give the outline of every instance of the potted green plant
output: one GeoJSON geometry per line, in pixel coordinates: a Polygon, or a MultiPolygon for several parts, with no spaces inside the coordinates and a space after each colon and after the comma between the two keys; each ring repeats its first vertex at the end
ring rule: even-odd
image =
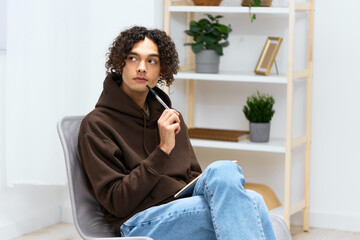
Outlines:
{"type": "Polygon", "coordinates": [[[209,15],[211,14],[206,14],[208,18],[203,18],[198,21],[191,21],[189,24],[189,29],[185,31],[186,34],[192,37],[194,42],[189,43],[185,43],[185,45],[190,45],[192,50],[195,54],[196,72],[207,73],[218,73],[219,69],[220,58],[223,54],[223,48],[229,46],[228,38],[229,34],[232,30],[230,25],[224,25],[219,23],[219,19],[224,17],[220,15],[216,16],[209,15]]]}
{"type": "Polygon", "coordinates": [[[250,141],[257,142],[268,142],[270,134],[270,122],[275,112],[273,107],[275,102],[274,98],[268,94],[261,94],[258,90],[257,92],[248,97],[246,101],[246,104],[243,109],[243,112],[250,123],[250,141]]]}

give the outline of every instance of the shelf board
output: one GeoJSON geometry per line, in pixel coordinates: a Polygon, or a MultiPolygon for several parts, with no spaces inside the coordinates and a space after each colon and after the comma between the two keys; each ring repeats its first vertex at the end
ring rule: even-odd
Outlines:
{"type": "MultiPolygon", "coordinates": [[[[210,13],[244,13],[248,14],[249,12],[249,7],[235,6],[169,6],[169,11],[172,12],[189,12],[210,13]]],[[[252,13],[279,14],[289,14],[289,8],[287,7],[252,7],[251,10],[252,13]]]]}
{"type": "Polygon", "coordinates": [[[274,138],[269,141],[270,142],[264,143],[258,143],[250,142],[249,140],[245,140],[238,142],[230,142],[213,140],[195,139],[191,139],[191,143],[193,147],[213,148],[222,149],[240,150],[249,151],[268,152],[281,153],[285,153],[285,150],[284,139],[274,138]]]}
{"type": "MultiPolygon", "coordinates": [[[[302,200],[298,202],[290,205],[290,215],[292,215],[298,212],[303,211],[304,208],[306,203],[305,204],[305,200],[302,200]]],[[[271,215],[275,215],[283,219],[284,221],[284,206],[282,203],[281,206],[278,207],[270,210],[269,213],[271,215]]]]}
{"type": "Polygon", "coordinates": [[[270,74],[269,76],[257,75],[254,73],[249,73],[229,72],[221,71],[217,74],[209,74],[190,72],[180,72],[176,75],[175,76],[176,79],[190,79],[197,80],[220,81],[226,81],[243,82],[264,83],[270,83],[287,84],[287,77],[284,75],[280,75],[270,74]]]}

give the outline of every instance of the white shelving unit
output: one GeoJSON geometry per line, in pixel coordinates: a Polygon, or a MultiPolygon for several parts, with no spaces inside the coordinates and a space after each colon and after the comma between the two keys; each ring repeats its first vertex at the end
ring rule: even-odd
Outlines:
{"type": "Polygon", "coordinates": [[[286,76],[282,76],[274,75],[265,76],[257,75],[253,73],[230,72],[223,72],[221,71],[217,74],[206,74],[191,72],[182,72],[178,73],[175,77],[177,79],[191,79],[196,80],[219,81],[229,81],[238,82],[259,83],[271,83],[286,84],[287,80],[286,76]]]}
{"type": "MultiPolygon", "coordinates": [[[[230,142],[209,140],[191,139],[191,142],[194,147],[198,147],[220,149],[228,149],[244,151],[252,151],[284,154],[284,162],[285,166],[284,179],[284,198],[282,202],[282,207],[271,212],[281,213],[286,223],[290,228],[290,216],[300,211],[304,211],[303,220],[303,228],[306,232],[309,228],[309,189],[311,138],[311,113],[312,91],[312,66],[313,36],[313,22],[314,0],[299,3],[294,0],[289,0],[288,7],[252,7],[251,12],[257,14],[268,14],[274,16],[281,15],[288,18],[289,35],[288,38],[288,62],[287,73],[284,75],[271,75],[267,76],[255,75],[250,69],[248,73],[240,72],[229,72],[221,71],[217,74],[200,74],[190,70],[194,68],[193,56],[189,56],[189,66],[183,66],[181,71],[176,75],[176,79],[182,79],[188,81],[188,126],[192,128],[194,121],[194,81],[210,81],[227,82],[256,83],[279,84],[286,86],[286,134],[285,139],[272,139],[267,143],[253,143],[248,140],[236,142],[230,142]],[[307,62],[306,68],[299,71],[294,71],[295,11],[305,11],[308,17],[307,62]],[[293,97],[294,79],[304,79],[306,82],[306,127],[304,135],[296,138],[292,136],[293,121],[292,117],[293,107],[293,97]],[[291,191],[291,175],[292,153],[294,147],[305,145],[305,156],[304,163],[305,167],[304,176],[304,199],[292,205],[290,199],[291,191]]],[[[249,8],[238,6],[194,6],[193,2],[189,0],[182,1],[176,0],[164,0],[164,30],[170,35],[171,17],[171,13],[184,13],[189,21],[194,18],[194,13],[216,13],[249,14],[249,8]]]]}
{"type": "MultiPolygon", "coordinates": [[[[168,8],[170,12],[187,12],[208,13],[245,13],[249,14],[249,10],[248,7],[234,6],[200,6],[202,7],[196,6],[171,6],[170,4],[169,8],[168,8]]],[[[260,13],[279,14],[289,14],[289,10],[288,8],[276,7],[278,8],[273,7],[271,8],[252,8],[251,12],[256,13],[260,13]]]]}
{"type": "Polygon", "coordinates": [[[259,143],[255,144],[251,142],[248,140],[244,140],[237,142],[229,142],[212,140],[192,139],[191,140],[192,145],[195,147],[202,147],[222,149],[241,150],[251,151],[266,152],[281,153],[285,153],[285,150],[284,139],[280,139],[274,138],[275,139],[270,139],[270,141],[266,143],[259,143]]]}

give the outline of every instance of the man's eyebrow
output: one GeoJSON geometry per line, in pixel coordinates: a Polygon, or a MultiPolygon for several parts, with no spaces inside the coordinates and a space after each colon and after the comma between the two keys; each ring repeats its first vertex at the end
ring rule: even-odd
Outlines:
{"type": "Polygon", "coordinates": [[[160,58],[160,55],[158,54],[151,54],[148,56],[156,57],[160,58]]]}
{"type": "MultiPolygon", "coordinates": [[[[160,55],[158,54],[153,53],[155,54],[150,54],[147,56],[152,57],[156,57],[160,58],[160,55]]],[[[129,52],[128,56],[129,55],[134,55],[139,56],[139,54],[135,52],[129,52]]]]}

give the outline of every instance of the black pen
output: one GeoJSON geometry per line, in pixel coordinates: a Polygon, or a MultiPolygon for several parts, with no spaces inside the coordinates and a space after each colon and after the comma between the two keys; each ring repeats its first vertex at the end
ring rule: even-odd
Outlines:
{"type": "Polygon", "coordinates": [[[149,85],[146,85],[146,86],[149,90],[155,97],[165,109],[170,109],[157,94],[149,85]]]}

